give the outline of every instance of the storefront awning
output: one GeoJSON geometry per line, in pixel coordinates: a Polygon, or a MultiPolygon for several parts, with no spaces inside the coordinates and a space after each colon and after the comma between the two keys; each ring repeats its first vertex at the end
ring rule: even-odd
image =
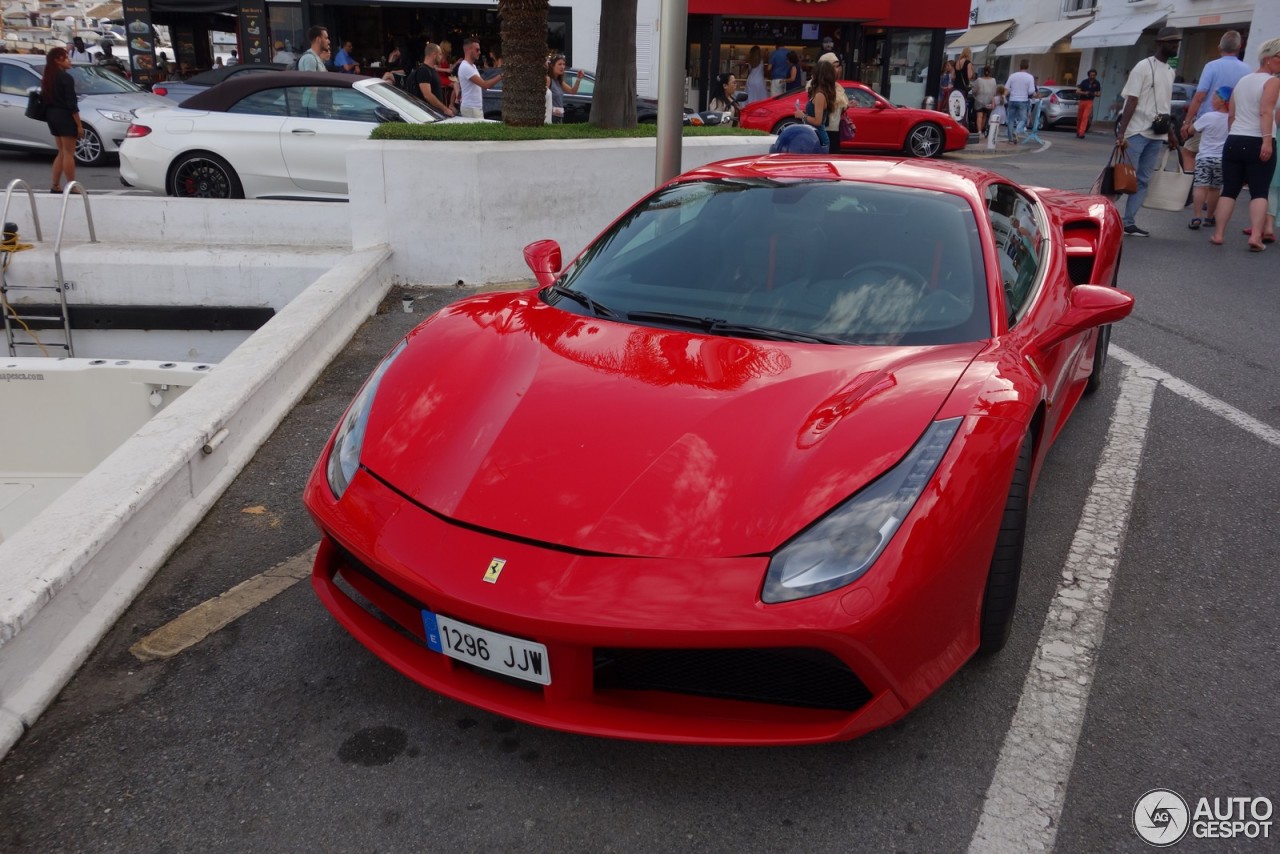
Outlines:
{"type": "Polygon", "coordinates": [[[1042,54],[1050,52],[1056,44],[1091,23],[1091,18],[1039,22],[1020,27],[1010,39],[997,47],[994,53],[998,56],[1007,56],[1021,54],[1042,54]]]}
{"type": "Polygon", "coordinates": [[[1166,25],[1183,29],[1201,27],[1217,27],[1251,23],[1254,13],[1254,5],[1250,3],[1241,5],[1230,9],[1216,9],[1211,12],[1171,16],[1166,25]]]}
{"type": "Polygon", "coordinates": [[[1120,47],[1131,46],[1136,44],[1143,31],[1165,19],[1166,11],[1156,11],[1139,14],[1113,16],[1098,19],[1073,36],[1071,46],[1078,49],[1120,47]]]}
{"type": "Polygon", "coordinates": [[[1015,22],[1011,20],[976,25],[971,27],[958,38],[947,46],[947,50],[958,52],[967,47],[974,51],[984,50],[989,44],[1012,28],[1015,22]]]}

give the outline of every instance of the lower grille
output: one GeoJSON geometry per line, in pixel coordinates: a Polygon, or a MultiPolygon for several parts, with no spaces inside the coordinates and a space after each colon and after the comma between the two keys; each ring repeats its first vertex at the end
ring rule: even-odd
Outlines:
{"type": "Polygon", "coordinates": [[[597,648],[594,653],[595,685],[596,689],[612,689],[658,691],[778,705],[819,709],[855,711],[871,700],[871,692],[842,661],[824,650],[798,648],[732,649],[615,649],[597,648]]]}

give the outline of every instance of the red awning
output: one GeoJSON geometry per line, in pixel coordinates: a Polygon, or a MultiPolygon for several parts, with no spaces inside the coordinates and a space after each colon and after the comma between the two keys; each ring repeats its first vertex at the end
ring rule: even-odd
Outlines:
{"type": "Polygon", "coordinates": [[[688,14],[717,14],[733,18],[770,18],[784,20],[828,20],[865,21],[879,26],[937,29],[963,29],[969,25],[970,0],[688,0],[688,14]]]}

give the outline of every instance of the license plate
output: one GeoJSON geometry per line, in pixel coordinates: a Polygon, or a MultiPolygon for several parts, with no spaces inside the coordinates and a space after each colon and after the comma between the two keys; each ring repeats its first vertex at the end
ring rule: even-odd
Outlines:
{"type": "Polygon", "coordinates": [[[484,669],[543,685],[549,685],[551,681],[547,653],[544,645],[494,632],[424,610],[422,612],[428,646],[435,651],[484,669]]]}

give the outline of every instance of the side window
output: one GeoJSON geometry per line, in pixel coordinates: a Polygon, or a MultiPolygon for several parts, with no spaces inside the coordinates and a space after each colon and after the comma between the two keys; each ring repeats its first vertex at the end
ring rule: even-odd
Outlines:
{"type": "MultiPolygon", "coordinates": [[[[594,80],[583,77],[580,84],[577,94],[588,97],[593,96],[594,80]]],[[[566,72],[565,78],[565,82],[572,85],[572,80],[579,76],[575,73],[566,72]]]]}
{"type": "Polygon", "coordinates": [[[247,95],[226,111],[230,113],[247,114],[284,117],[289,115],[284,88],[276,88],[261,91],[247,95]]]}
{"type": "Polygon", "coordinates": [[[1044,232],[1034,203],[1020,191],[1007,184],[993,184],[986,190],[986,205],[1000,257],[1000,274],[1005,296],[1008,321],[1011,326],[1016,325],[1033,301],[1040,279],[1039,275],[1044,247],[1044,232]]]}
{"type": "Polygon", "coordinates": [[[0,93],[26,97],[29,89],[40,86],[40,78],[25,69],[9,64],[2,64],[0,68],[0,93]]]}
{"type": "Polygon", "coordinates": [[[376,113],[379,104],[356,89],[324,86],[309,86],[290,88],[290,105],[293,115],[299,117],[376,123],[380,121],[376,113]]]}
{"type": "Polygon", "coordinates": [[[860,89],[852,88],[846,90],[851,106],[859,108],[870,108],[874,107],[876,100],[872,94],[860,89]]]}

